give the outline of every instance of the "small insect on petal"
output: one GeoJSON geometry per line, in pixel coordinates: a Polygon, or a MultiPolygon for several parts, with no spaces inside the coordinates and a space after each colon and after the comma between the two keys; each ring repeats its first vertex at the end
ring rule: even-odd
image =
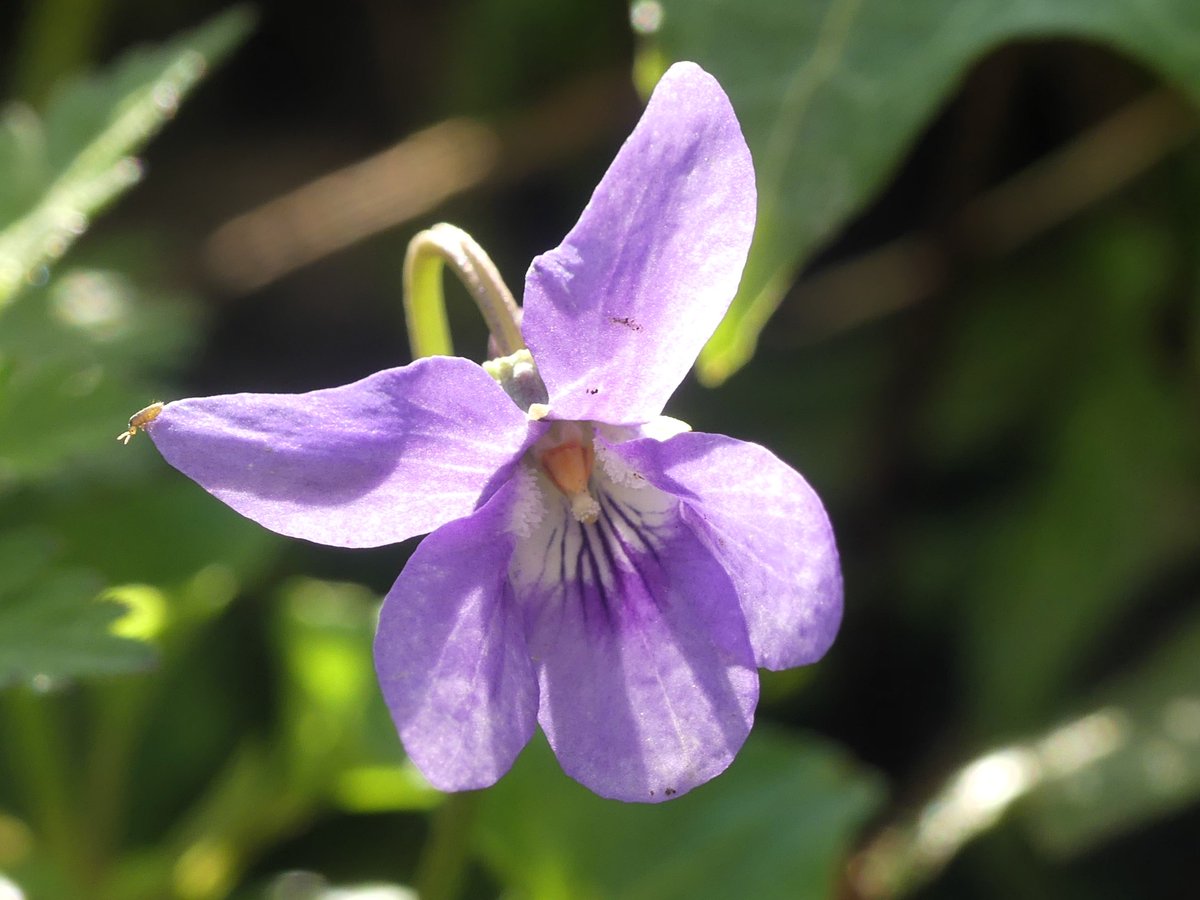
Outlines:
{"type": "Polygon", "coordinates": [[[144,429],[159,416],[164,407],[164,402],[155,402],[140,410],[130,417],[128,429],[116,437],[117,439],[127,445],[130,439],[140,430],[144,429]]]}

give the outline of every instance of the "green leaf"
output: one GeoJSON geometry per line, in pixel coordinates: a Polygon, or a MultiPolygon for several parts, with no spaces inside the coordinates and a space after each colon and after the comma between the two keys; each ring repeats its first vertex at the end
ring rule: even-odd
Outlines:
{"type": "Polygon", "coordinates": [[[6,309],[0,333],[0,487],[11,487],[12,483],[51,477],[66,465],[83,461],[108,470],[133,462],[137,452],[120,454],[115,438],[133,411],[158,398],[142,383],[146,369],[175,359],[195,339],[188,309],[154,284],[154,278],[135,279],[109,269],[64,267],[46,286],[28,290],[6,309]]]}
{"type": "Polygon", "coordinates": [[[248,32],[253,19],[245,8],[234,8],[161,48],[130,52],[104,73],[68,82],[55,94],[41,123],[26,107],[12,107],[0,115],[0,163],[6,164],[5,186],[0,189],[0,223],[9,223],[0,234],[0,310],[37,275],[40,267],[58,258],[86,229],[94,216],[141,178],[141,167],[132,157],[171,117],[212,65],[230,51],[248,32]]]}
{"type": "Polygon", "coordinates": [[[100,588],[99,580],[85,570],[53,568],[53,542],[40,533],[28,532],[8,532],[0,546],[0,687],[23,681],[43,686],[63,678],[132,671],[147,668],[154,660],[149,645],[115,636],[112,629],[127,611],[123,604],[97,599],[100,588]]]}
{"type": "Polygon", "coordinates": [[[721,382],[753,356],[757,339],[803,262],[883,185],[937,107],[947,99],[971,63],[1002,42],[1024,38],[1075,37],[1107,44],[1136,58],[1200,102],[1200,56],[1195,50],[1200,31],[1200,5],[1191,0],[1064,0],[1036,3],[1000,3],[990,0],[820,0],[663,0],[662,46],[671,58],[697,60],[717,77],[730,95],[755,159],[759,197],[758,228],[740,290],[726,318],[700,357],[697,374],[708,382],[721,382]]]}
{"type": "Polygon", "coordinates": [[[883,799],[880,782],[857,767],[837,748],[811,738],[799,739],[759,728],[727,772],[685,796],[657,805],[625,804],[599,798],[577,784],[565,781],[542,738],[536,739],[511,772],[483,798],[478,837],[484,855],[509,886],[536,900],[565,897],[657,900],[750,897],[760,900],[829,897],[855,833],[883,799]]]}

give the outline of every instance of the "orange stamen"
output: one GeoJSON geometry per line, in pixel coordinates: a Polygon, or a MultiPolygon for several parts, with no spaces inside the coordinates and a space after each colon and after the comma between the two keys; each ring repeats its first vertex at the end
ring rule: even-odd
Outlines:
{"type": "Polygon", "coordinates": [[[594,461],[594,452],[592,448],[575,442],[569,442],[550,449],[544,452],[541,457],[542,466],[556,486],[568,497],[587,492],[594,461]]]}

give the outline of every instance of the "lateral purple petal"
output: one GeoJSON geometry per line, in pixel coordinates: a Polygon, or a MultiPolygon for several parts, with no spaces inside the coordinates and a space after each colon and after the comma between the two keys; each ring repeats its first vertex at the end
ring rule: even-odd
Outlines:
{"type": "Polygon", "coordinates": [[[609,447],[652,484],[683,499],[685,519],[693,524],[734,581],[759,667],[781,669],[812,663],[822,657],[832,643],[841,622],[843,590],[837,549],[829,519],[817,494],[797,472],[760,446],[709,433],[682,433],[666,441],[640,440],[609,447]]]}
{"type": "Polygon", "coordinates": [[[506,477],[507,469],[538,431],[481,366],[459,358],[436,357],[378,373],[350,385],[302,394],[235,394],[170,402],[147,430],[168,462],[240,513],[281,534],[335,546],[366,547],[398,542],[467,515],[506,477]]]}
{"type": "Polygon", "coordinates": [[[620,514],[607,502],[605,513],[594,527],[568,521],[565,541],[546,553],[545,579],[514,579],[519,600],[528,612],[530,649],[538,669],[541,698],[539,721],[565,772],[601,796],[628,801],[659,802],[681,794],[723,772],[740,748],[752,724],[759,684],[743,622],[730,579],[676,513],[667,527],[653,527],[628,507],[620,514]]]}
{"type": "Polygon", "coordinates": [[[534,732],[539,695],[519,612],[513,600],[507,572],[514,539],[505,531],[513,494],[510,485],[503,487],[475,514],[442,527],[422,541],[383,603],[374,648],[379,683],[409,757],[435,787],[449,792],[490,786],[506,772],[534,732]]]}
{"type": "Polygon", "coordinates": [[[641,119],[595,191],[581,218],[559,247],[534,259],[526,278],[523,331],[549,392],[552,417],[624,424],[648,421],[659,413],[722,318],[737,289],[754,228],[757,200],[751,157],[728,99],[716,81],[693,63],[679,63],[671,67],[658,84],[641,119]]]}

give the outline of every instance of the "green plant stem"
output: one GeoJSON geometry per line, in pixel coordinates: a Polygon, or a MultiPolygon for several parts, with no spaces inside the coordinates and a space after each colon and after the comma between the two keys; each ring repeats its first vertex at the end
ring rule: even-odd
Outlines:
{"type": "Polygon", "coordinates": [[[448,263],[465,286],[480,310],[501,356],[511,355],[525,346],[518,323],[519,309],[494,264],[478,244],[461,229],[442,223],[417,234],[409,244],[404,263],[404,305],[413,358],[452,354],[453,350],[445,308],[441,274],[444,266],[448,263]]]}
{"type": "Polygon", "coordinates": [[[450,794],[432,816],[430,834],[421,856],[414,883],[420,900],[456,900],[461,894],[470,856],[469,847],[471,834],[482,791],[450,794]]]}

